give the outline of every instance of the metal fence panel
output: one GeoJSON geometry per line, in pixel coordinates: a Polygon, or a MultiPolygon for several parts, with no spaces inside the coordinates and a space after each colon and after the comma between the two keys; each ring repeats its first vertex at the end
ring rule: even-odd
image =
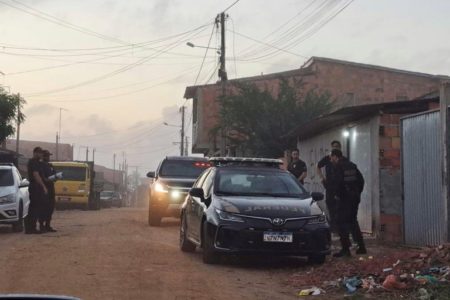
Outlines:
{"type": "Polygon", "coordinates": [[[404,215],[404,227],[405,243],[413,245],[437,245],[446,241],[445,205],[442,196],[442,183],[441,185],[442,168],[440,152],[440,117],[439,112],[427,112],[402,119],[402,169],[403,173],[404,215]]]}

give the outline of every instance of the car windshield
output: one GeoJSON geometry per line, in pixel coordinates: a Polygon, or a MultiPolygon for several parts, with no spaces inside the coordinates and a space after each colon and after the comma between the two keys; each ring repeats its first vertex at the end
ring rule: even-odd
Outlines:
{"type": "Polygon", "coordinates": [[[9,169],[0,169],[0,186],[10,186],[14,185],[14,179],[13,181],[12,171],[9,169]]]}
{"type": "Polygon", "coordinates": [[[104,191],[100,193],[100,196],[103,197],[110,197],[114,195],[114,192],[112,191],[104,191]]]}
{"type": "Polygon", "coordinates": [[[250,170],[241,169],[237,170],[220,170],[216,183],[215,193],[219,195],[254,196],[264,196],[304,198],[308,196],[308,194],[304,188],[299,185],[291,174],[278,171],[279,170],[250,170]]]}
{"type": "Polygon", "coordinates": [[[188,160],[190,161],[176,160],[165,160],[161,166],[160,175],[164,177],[176,177],[197,178],[206,168],[210,167],[208,163],[203,161],[196,161],[188,160]]]}
{"type": "Polygon", "coordinates": [[[59,166],[53,166],[57,173],[58,172],[62,172],[63,179],[61,180],[66,181],[85,181],[86,179],[86,168],[84,167],[79,167],[59,166]]]}

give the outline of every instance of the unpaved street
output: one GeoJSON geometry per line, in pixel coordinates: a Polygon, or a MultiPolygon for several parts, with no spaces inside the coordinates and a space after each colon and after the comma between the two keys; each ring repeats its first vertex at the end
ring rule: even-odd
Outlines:
{"type": "Polygon", "coordinates": [[[295,299],[296,290],[284,284],[286,278],[295,269],[301,268],[306,264],[299,258],[229,258],[218,266],[203,265],[199,251],[193,254],[182,253],[178,247],[178,232],[179,222],[175,219],[165,219],[162,228],[147,227],[145,209],[122,208],[97,211],[56,211],[54,226],[59,230],[56,234],[28,235],[12,233],[9,227],[0,227],[0,293],[38,293],[71,295],[86,299],[295,299]]]}

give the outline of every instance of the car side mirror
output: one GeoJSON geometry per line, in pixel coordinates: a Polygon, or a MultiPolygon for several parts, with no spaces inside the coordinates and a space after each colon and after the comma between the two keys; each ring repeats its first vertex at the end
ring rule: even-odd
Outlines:
{"type": "Polygon", "coordinates": [[[200,198],[202,201],[203,203],[204,197],[204,192],[202,188],[192,188],[191,190],[190,188],[189,194],[190,196],[200,198]]]}
{"type": "Polygon", "coordinates": [[[29,182],[27,179],[23,179],[19,185],[19,188],[23,188],[28,187],[30,183],[29,182]]]}
{"type": "Polygon", "coordinates": [[[155,174],[156,176],[155,172],[149,172],[145,175],[149,178],[155,178],[155,174]]]}
{"type": "Polygon", "coordinates": [[[315,201],[320,201],[324,199],[324,194],[320,192],[313,192],[312,191],[311,196],[314,202],[315,201]]]}

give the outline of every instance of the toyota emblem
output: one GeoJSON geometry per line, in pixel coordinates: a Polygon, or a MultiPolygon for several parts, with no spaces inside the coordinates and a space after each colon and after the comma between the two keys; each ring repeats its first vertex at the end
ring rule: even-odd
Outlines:
{"type": "Polygon", "coordinates": [[[280,218],[275,218],[273,219],[272,220],[272,224],[278,226],[280,226],[284,224],[285,222],[285,220],[280,218]]]}

